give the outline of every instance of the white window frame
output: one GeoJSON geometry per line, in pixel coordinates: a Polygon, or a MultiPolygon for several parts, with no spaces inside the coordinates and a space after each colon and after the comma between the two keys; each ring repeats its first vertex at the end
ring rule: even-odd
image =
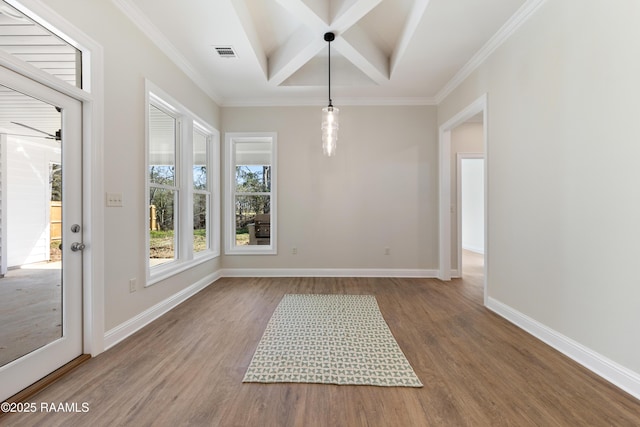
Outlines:
{"type": "Polygon", "coordinates": [[[225,224],[225,255],[277,255],[277,249],[277,136],[276,132],[252,132],[248,133],[238,132],[227,132],[225,136],[225,143],[226,157],[225,161],[226,179],[227,184],[225,198],[226,205],[225,224]],[[252,245],[240,246],[236,245],[236,233],[235,204],[236,190],[235,186],[236,176],[236,153],[235,144],[244,142],[260,142],[271,143],[271,192],[267,193],[270,197],[270,245],[252,245]]]}
{"type": "Polygon", "coordinates": [[[146,85],[145,114],[145,227],[145,232],[146,286],[152,285],[201,263],[220,256],[219,238],[220,234],[220,185],[219,180],[220,162],[219,149],[220,151],[219,132],[153,83],[147,80],[146,85]],[[175,260],[155,266],[150,266],[149,205],[149,191],[151,187],[148,174],[149,168],[149,109],[151,104],[176,118],[176,177],[175,185],[178,193],[174,208],[175,260]],[[193,157],[193,135],[195,129],[206,135],[209,143],[207,179],[209,192],[208,217],[208,249],[194,254],[193,247],[193,157]]]}
{"type": "MultiPolygon", "coordinates": [[[[184,196],[184,184],[182,183],[183,169],[183,162],[181,162],[182,140],[181,136],[183,127],[182,118],[179,111],[159,97],[150,92],[147,110],[146,131],[147,129],[146,148],[147,159],[149,159],[150,140],[149,135],[149,111],[152,106],[164,113],[175,121],[174,134],[174,170],[173,185],[151,183],[149,179],[149,160],[146,167],[147,187],[146,195],[147,205],[147,212],[150,212],[149,198],[150,190],[153,188],[170,191],[174,192],[173,209],[173,222],[174,240],[173,244],[174,254],[174,260],[155,266],[150,266],[150,270],[161,272],[165,269],[170,269],[171,265],[179,261],[183,252],[179,243],[182,236],[182,230],[180,226],[182,213],[184,210],[183,204],[184,196]]],[[[149,233],[147,233],[147,255],[150,251],[150,242],[149,233]]]]}
{"type": "MultiPolygon", "coordinates": [[[[205,258],[209,259],[212,252],[216,257],[220,255],[220,207],[219,172],[220,168],[219,143],[219,136],[212,128],[198,121],[193,121],[193,133],[198,132],[204,134],[206,138],[207,148],[207,188],[204,190],[196,190],[191,182],[192,194],[202,194],[208,197],[206,224],[207,230],[207,249],[193,254],[195,259],[205,258]]],[[[193,209],[193,196],[191,200],[190,208],[193,209]]],[[[189,216],[193,219],[193,211],[189,216]]]]}

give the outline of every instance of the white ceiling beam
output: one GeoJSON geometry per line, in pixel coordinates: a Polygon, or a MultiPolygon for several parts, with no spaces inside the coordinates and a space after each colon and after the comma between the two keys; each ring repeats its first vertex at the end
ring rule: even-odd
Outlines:
{"type": "Polygon", "coordinates": [[[257,60],[260,67],[267,78],[268,78],[268,59],[261,42],[247,6],[245,0],[231,0],[232,5],[235,10],[241,25],[257,60]]]}
{"type": "Polygon", "coordinates": [[[286,43],[270,56],[269,61],[269,81],[276,86],[281,84],[310,60],[324,48],[326,43],[323,39],[321,34],[313,34],[308,28],[302,27],[288,39],[286,43]]]}
{"type": "Polygon", "coordinates": [[[354,25],[379,4],[380,4],[382,0],[346,0],[341,3],[340,7],[333,15],[330,27],[339,34],[347,30],[354,25]]]}
{"type": "Polygon", "coordinates": [[[301,28],[297,31],[277,50],[269,58],[269,71],[268,80],[275,85],[280,85],[317,54],[324,46],[322,35],[326,32],[328,13],[328,2],[320,0],[275,0],[302,23],[301,28]]]}
{"type": "Polygon", "coordinates": [[[418,26],[430,1],[431,0],[415,0],[412,8],[397,44],[391,55],[390,62],[390,76],[394,72],[398,64],[406,52],[408,46],[413,37],[418,26]]]}
{"type": "Polygon", "coordinates": [[[363,30],[357,26],[353,26],[349,31],[332,43],[338,51],[371,79],[379,85],[389,81],[389,58],[374,44],[363,30]]]}
{"type": "Polygon", "coordinates": [[[324,32],[327,26],[328,20],[328,2],[320,0],[275,0],[296,18],[304,25],[321,36],[324,32]]]}
{"type": "Polygon", "coordinates": [[[344,0],[330,25],[327,24],[329,11],[328,6],[331,2],[320,0],[275,0],[282,6],[295,16],[302,23],[302,27],[282,46],[269,58],[269,80],[272,84],[280,85],[310,60],[324,48],[326,43],[323,39],[323,34],[331,29],[336,33],[336,39],[333,43],[340,52],[373,80],[379,83],[389,79],[388,59],[368,38],[364,32],[353,26],[383,0],[344,0]],[[348,42],[342,38],[347,30],[350,35],[348,42]]]}

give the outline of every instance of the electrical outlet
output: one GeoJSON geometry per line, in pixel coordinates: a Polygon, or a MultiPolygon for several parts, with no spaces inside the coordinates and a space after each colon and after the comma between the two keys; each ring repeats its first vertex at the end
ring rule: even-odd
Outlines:
{"type": "Polygon", "coordinates": [[[130,293],[132,293],[136,291],[136,282],[137,282],[135,278],[133,278],[129,280],[129,287],[130,293]]]}
{"type": "Polygon", "coordinates": [[[293,255],[296,255],[298,252],[297,247],[293,247],[291,252],[292,252],[293,255]]]}
{"type": "Polygon", "coordinates": [[[106,196],[106,206],[109,207],[122,207],[123,205],[123,197],[122,193],[107,193],[106,196]]]}
{"type": "Polygon", "coordinates": [[[384,255],[390,255],[390,249],[389,247],[385,247],[384,251],[384,255]]]}

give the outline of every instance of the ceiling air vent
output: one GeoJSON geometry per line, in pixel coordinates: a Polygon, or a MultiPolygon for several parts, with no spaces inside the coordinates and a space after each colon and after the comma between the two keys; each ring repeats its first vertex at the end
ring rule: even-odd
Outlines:
{"type": "Polygon", "coordinates": [[[221,58],[236,58],[237,56],[235,52],[231,46],[214,46],[214,48],[221,58]]]}

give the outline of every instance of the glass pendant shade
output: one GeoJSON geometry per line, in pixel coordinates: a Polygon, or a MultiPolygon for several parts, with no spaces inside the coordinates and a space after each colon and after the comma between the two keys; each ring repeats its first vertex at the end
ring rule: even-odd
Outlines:
{"type": "Polygon", "coordinates": [[[337,145],[337,141],[339,125],[339,109],[330,105],[322,109],[322,145],[324,154],[329,157],[335,155],[337,145]]]}

